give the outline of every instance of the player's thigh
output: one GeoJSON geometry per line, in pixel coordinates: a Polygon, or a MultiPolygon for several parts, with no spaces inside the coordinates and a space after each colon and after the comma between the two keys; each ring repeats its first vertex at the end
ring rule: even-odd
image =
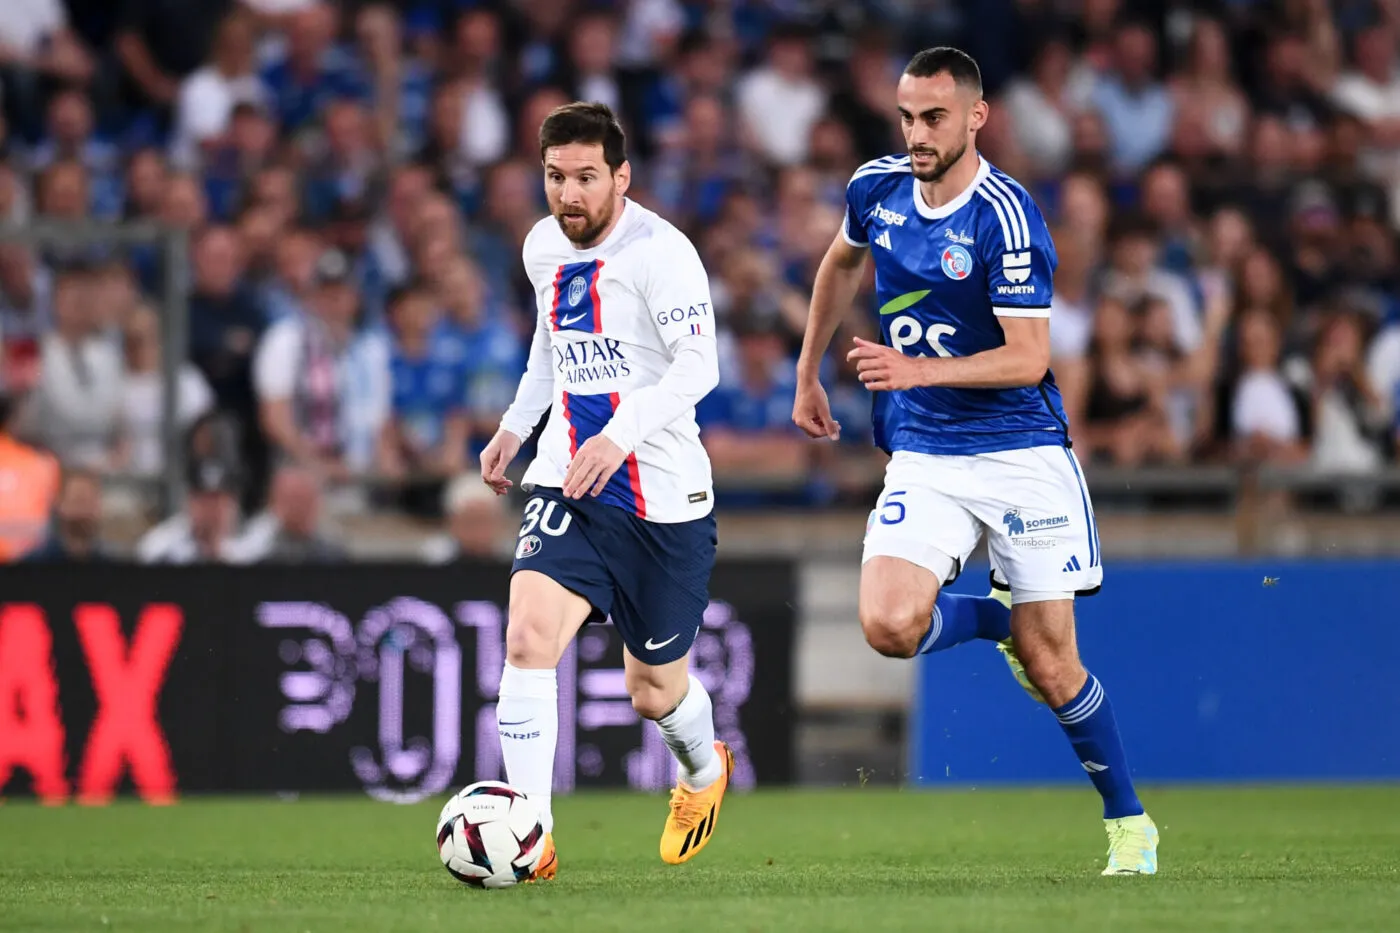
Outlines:
{"type": "Polygon", "coordinates": [[[526,503],[512,568],[507,633],[507,661],[518,666],[537,668],[556,666],[568,644],[587,620],[604,618],[612,608],[613,584],[609,569],[585,530],[586,518],[549,489],[535,492],[526,503]]]}
{"type": "Polygon", "coordinates": [[[959,497],[958,490],[967,484],[958,465],[949,458],[897,453],[887,467],[885,485],[868,519],[863,548],[860,596],[862,624],[887,624],[894,622],[926,623],[940,587],[955,580],[980,538],[981,528],[975,516],[959,497]]]}
{"type": "Polygon", "coordinates": [[[1097,530],[1090,497],[1079,464],[1069,449],[1057,446],[1040,447],[976,455],[979,478],[979,494],[974,504],[978,518],[986,525],[992,561],[1011,587],[1013,604],[1052,601],[1096,592],[1102,583],[1103,573],[1097,530]]]}
{"type": "Polygon", "coordinates": [[[639,713],[648,718],[660,718],[683,698],[688,687],[688,656],[704,620],[709,601],[709,584],[716,553],[717,537],[714,516],[683,523],[651,523],[623,515],[627,522],[607,551],[616,584],[612,620],[625,646],[626,685],[639,713]]]}

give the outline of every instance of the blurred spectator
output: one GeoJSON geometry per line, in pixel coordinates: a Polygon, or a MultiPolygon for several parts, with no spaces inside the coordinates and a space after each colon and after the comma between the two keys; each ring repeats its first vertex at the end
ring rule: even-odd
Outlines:
{"type": "Polygon", "coordinates": [[[346,207],[361,208],[376,197],[381,165],[380,154],[375,145],[368,112],[354,100],[338,99],[327,103],[322,113],[324,133],[320,145],[306,161],[301,174],[304,216],[313,223],[330,220],[346,207]]]}
{"type": "Polygon", "coordinates": [[[1248,462],[1300,463],[1307,455],[1303,426],[1297,399],[1280,371],[1281,336],[1276,320],[1266,309],[1249,309],[1239,320],[1239,369],[1241,374],[1233,390],[1230,405],[1230,427],[1236,456],[1248,462]]]}
{"type": "Polygon", "coordinates": [[[47,79],[83,85],[93,77],[94,66],[91,56],[69,25],[63,0],[24,0],[20,2],[0,3],[0,86],[4,87],[4,116],[20,133],[32,139],[37,132],[43,85],[47,79]]]}
{"type": "Polygon", "coordinates": [[[1052,233],[1057,250],[1058,263],[1054,278],[1050,322],[1051,368],[1061,392],[1063,404],[1071,426],[1080,424],[1090,376],[1087,355],[1094,327],[1094,311],[1091,288],[1096,256],[1089,238],[1068,227],[1057,227],[1052,233]]]}
{"type": "Polygon", "coordinates": [[[194,271],[193,292],[189,301],[190,356],[212,388],[219,407],[237,414],[250,424],[255,409],[252,382],[252,359],[265,323],[263,315],[240,280],[243,268],[241,246],[234,232],[226,227],[213,226],[204,230],[194,242],[192,252],[194,271]]]}
{"type": "Polygon", "coordinates": [[[1372,472],[1381,465],[1389,436],[1388,407],[1372,385],[1364,367],[1363,351],[1365,343],[1364,325],[1355,314],[1343,313],[1333,316],[1324,324],[1317,340],[1312,362],[1311,391],[1313,406],[1312,464],[1320,470],[1350,473],[1372,472]]]}
{"type": "Polygon", "coordinates": [[[1180,114],[1190,110],[1199,118],[1211,151],[1216,154],[1233,157],[1242,151],[1248,131],[1249,106],[1232,73],[1229,39],[1220,21],[1204,17],[1195,17],[1185,66],[1170,83],[1174,113],[1180,114]]]}
{"type": "MultiPolygon", "coordinates": [[[[160,475],[165,462],[164,413],[164,378],[159,318],[149,306],[140,305],[127,319],[123,328],[125,371],[122,383],[122,418],[129,447],[125,470],[137,476],[154,477],[160,475]]],[[[214,395],[201,371],[187,360],[179,363],[176,417],[182,431],[213,408],[214,395]]]]}
{"type": "Polygon", "coordinates": [[[55,458],[20,441],[11,431],[17,409],[14,398],[0,390],[0,563],[8,562],[28,551],[43,540],[48,517],[60,483],[60,467],[55,458]]]}
{"type": "Polygon", "coordinates": [[[483,447],[497,429],[500,417],[511,402],[524,371],[526,333],[515,327],[508,310],[498,301],[491,301],[490,289],[479,267],[458,255],[448,261],[437,278],[435,298],[445,312],[434,333],[432,341],[445,358],[460,361],[465,368],[465,412],[468,417],[468,432],[474,447],[483,447]]]}
{"type": "Polygon", "coordinates": [[[412,273],[410,255],[410,232],[422,201],[429,193],[432,183],[431,173],[420,165],[403,165],[395,168],[390,177],[381,215],[373,223],[369,234],[368,259],[380,284],[387,289],[405,283],[412,273]]]}
{"type": "Polygon", "coordinates": [[[101,539],[103,503],[102,479],[97,472],[79,467],[64,471],[47,538],[42,545],[26,553],[19,559],[21,563],[89,563],[104,562],[112,559],[101,539]]]}
{"type": "Polygon", "coordinates": [[[392,415],[384,424],[379,463],[381,472],[398,479],[410,474],[444,478],[462,471],[470,427],[467,409],[468,358],[452,342],[434,339],[440,323],[438,307],[433,295],[420,285],[408,285],[391,294],[388,317],[395,337],[390,361],[393,399],[392,415]]]}
{"type": "Polygon", "coordinates": [[[49,100],[45,136],[30,156],[31,169],[39,173],[56,162],[72,161],[84,166],[88,175],[91,214],[101,219],[110,220],[119,218],[122,207],[122,185],[119,147],[95,136],[95,118],[91,102],[81,90],[67,89],[56,92],[49,100]]]}
{"type": "Polygon", "coordinates": [[[808,150],[811,128],[822,114],[827,102],[826,92],[813,75],[812,51],[804,30],[780,28],[769,35],[766,63],[742,78],[736,89],[736,98],[743,129],[763,157],[776,165],[791,165],[805,160],[808,150]]]}
{"type": "Polygon", "coordinates": [[[265,513],[252,519],[238,541],[238,552],[250,562],[281,563],[337,563],[347,559],[346,550],[320,534],[322,491],[317,473],[295,466],[283,466],[274,473],[270,487],[268,503],[265,513]]]}
{"type": "Polygon", "coordinates": [[[1164,300],[1170,309],[1177,348],[1184,352],[1193,351],[1202,341],[1202,328],[1195,301],[1183,277],[1158,266],[1157,259],[1161,248],[1157,225],[1141,214],[1125,214],[1115,219],[1110,235],[1110,264],[1104,276],[1101,287],[1104,294],[1112,296],[1127,306],[1132,306],[1149,297],[1164,300]]]}
{"type": "Polygon", "coordinates": [[[217,144],[228,130],[235,107],[241,104],[262,105],[267,92],[254,71],[254,24],[247,13],[235,9],[220,22],[214,41],[210,61],[186,77],[179,85],[171,150],[171,161],[182,169],[195,169],[204,159],[206,147],[217,144]]]}
{"type": "Polygon", "coordinates": [[[332,100],[343,98],[366,103],[371,97],[370,83],[362,64],[354,52],[336,43],[340,25],[339,7],[328,2],[317,2],[298,9],[288,16],[285,54],[262,72],[261,78],[271,94],[273,110],[283,131],[295,135],[314,124],[318,116],[332,100]]]}
{"type": "Polygon", "coordinates": [[[1175,113],[1172,97],[1156,76],[1158,53],[1156,37],[1144,24],[1129,21],[1118,27],[1114,36],[1113,69],[1100,75],[1092,100],[1102,116],[1110,142],[1113,168],[1121,173],[1135,172],[1166,149],[1175,113]]]}
{"type": "Polygon", "coordinates": [[[233,5],[233,0],[201,0],[197,3],[175,2],[168,0],[121,0],[115,49],[130,83],[129,92],[130,102],[138,108],[150,108],[162,115],[161,124],[176,101],[182,79],[206,63],[220,23],[233,5]]]}
{"type": "Polygon", "coordinates": [[[391,394],[388,345],[379,334],[359,330],[360,307],[346,256],[330,250],[318,259],[315,284],[305,315],[286,317],[270,328],[258,349],[253,371],[261,426],[277,456],[316,470],[328,479],[339,480],[371,470],[382,427],[389,414],[391,394]]]}
{"type": "Polygon", "coordinates": [[[1042,40],[1027,77],[1012,80],[1006,90],[1003,104],[1021,150],[1026,153],[1033,173],[1038,178],[1060,173],[1069,168],[1073,154],[1072,120],[1075,114],[1089,105],[1094,88],[1094,76],[1082,63],[1076,62],[1070,45],[1060,36],[1048,36],[1042,40]]]}
{"type": "Polygon", "coordinates": [[[196,563],[241,564],[251,563],[255,557],[238,536],[239,506],[242,479],[236,467],[220,456],[206,459],[194,458],[187,467],[187,493],[184,509],[149,530],[137,543],[136,558],[143,564],[192,564],[196,563]]]}
{"type": "Polygon", "coordinates": [[[65,270],[58,275],[54,296],[54,329],[41,339],[39,380],[27,399],[21,421],[23,433],[56,454],[65,466],[78,465],[106,471],[123,462],[121,409],[122,363],[118,348],[100,330],[100,309],[95,306],[92,274],[86,268],[65,270]]]}
{"type": "Polygon", "coordinates": [[[1100,458],[1115,465],[1129,467],[1175,459],[1176,445],[1168,418],[1165,378],[1151,363],[1150,357],[1141,344],[1139,315],[1119,298],[1105,297],[1097,307],[1089,357],[1091,375],[1083,409],[1083,429],[1075,434],[1092,457],[1100,458]]]}
{"type": "Polygon", "coordinates": [[[168,167],[160,152],[152,148],[138,149],[131,155],[126,167],[124,219],[133,220],[156,218],[161,211],[169,176],[168,167]]]}
{"type": "Polygon", "coordinates": [[[605,103],[617,113],[626,112],[622,86],[613,68],[616,46],[616,23],[610,14],[602,10],[592,11],[585,10],[571,22],[566,39],[568,56],[564,71],[568,76],[568,90],[574,99],[605,103]]]}
{"type": "Polygon", "coordinates": [[[831,110],[851,131],[858,159],[862,162],[904,150],[904,143],[890,106],[892,93],[905,62],[899,61],[882,34],[872,33],[858,38],[852,51],[844,79],[831,101],[831,110]]]}
{"type": "Polygon", "coordinates": [[[445,489],[441,506],[447,522],[447,531],[424,542],[421,555],[425,563],[444,564],[465,560],[508,560],[515,544],[507,512],[507,500],[498,496],[483,484],[479,476],[464,474],[456,477],[445,489]]]}
{"type": "Polygon", "coordinates": [[[1332,101],[1338,108],[1362,121],[1366,134],[1366,144],[1359,154],[1362,171],[1370,177],[1383,181],[1394,190],[1400,185],[1400,70],[1396,66],[1396,36],[1394,23],[1382,21],[1368,27],[1355,37],[1353,51],[1354,68],[1339,77],[1332,91],[1332,101]]]}
{"type": "Polygon", "coordinates": [[[805,471],[810,445],[793,429],[791,418],[795,389],[794,367],[786,352],[784,332],[778,321],[742,313],[730,323],[737,343],[738,363],[733,383],[721,384],[696,406],[696,417],[717,475],[727,473],[750,478],[761,476],[798,476],[805,471]]]}
{"type": "Polygon", "coordinates": [[[461,150],[468,163],[479,167],[495,162],[508,154],[511,137],[511,122],[501,83],[508,65],[502,55],[504,44],[499,14],[486,7],[464,9],[456,23],[455,47],[450,50],[446,69],[453,79],[461,83],[461,150]]]}

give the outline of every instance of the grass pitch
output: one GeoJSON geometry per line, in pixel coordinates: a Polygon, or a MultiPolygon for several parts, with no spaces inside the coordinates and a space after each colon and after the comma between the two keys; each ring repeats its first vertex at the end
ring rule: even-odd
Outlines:
{"type": "Polygon", "coordinates": [[[201,931],[319,933],[530,930],[633,931],[997,931],[1346,931],[1400,929],[1400,787],[1333,786],[1312,788],[1148,789],[1144,797],[1162,833],[1161,873],[1154,878],[1099,878],[1106,842],[1092,790],[939,792],[846,791],[767,793],[730,797],[708,850],[685,867],[664,866],[656,854],[665,798],[635,795],[581,795],[556,802],[561,871],[558,882],[491,892],[469,889],[452,880],[438,862],[432,833],[441,801],[402,808],[356,799],[193,799],[159,810],[127,802],[103,809],[47,808],[13,800],[0,807],[0,931],[201,931]]]}

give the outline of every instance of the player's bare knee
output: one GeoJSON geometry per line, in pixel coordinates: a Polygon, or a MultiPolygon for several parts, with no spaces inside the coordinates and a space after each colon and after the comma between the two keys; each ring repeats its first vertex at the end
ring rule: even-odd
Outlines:
{"type": "Polygon", "coordinates": [[[634,709],[643,719],[660,720],[670,713],[684,698],[689,686],[688,664],[673,664],[657,666],[628,665],[625,682],[634,709]]]}
{"type": "Polygon", "coordinates": [[[664,688],[660,685],[647,683],[641,686],[631,696],[633,708],[642,718],[655,721],[663,718],[671,712],[684,697],[683,693],[678,696],[674,690],[664,688]]]}
{"type": "Polygon", "coordinates": [[[1017,653],[1025,667],[1027,676],[1045,698],[1052,708],[1062,706],[1072,700],[1082,686],[1087,675],[1073,645],[1035,638],[1020,638],[1016,643],[1017,653]]]}
{"type": "Polygon", "coordinates": [[[908,658],[913,656],[929,623],[928,613],[921,613],[911,607],[901,606],[863,606],[859,615],[866,642],[877,652],[888,657],[908,658]]]}
{"type": "Polygon", "coordinates": [[[563,622],[549,613],[525,611],[517,612],[512,608],[506,634],[506,661],[516,667],[535,669],[542,669],[556,666],[560,659],[560,633],[563,622]]]}

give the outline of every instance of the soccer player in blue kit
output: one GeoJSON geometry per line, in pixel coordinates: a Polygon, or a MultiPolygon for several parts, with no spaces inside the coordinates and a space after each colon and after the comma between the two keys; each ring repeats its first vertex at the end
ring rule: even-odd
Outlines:
{"type": "Polygon", "coordinates": [[[856,339],[848,355],[873,398],[875,441],[890,456],[883,489],[867,525],[859,598],[859,618],[868,643],[885,656],[909,658],[977,639],[995,641],[1025,691],[1051,708],[1099,794],[1109,840],[1106,876],[1156,873],[1158,831],[1137,797],[1110,702],[1103,687],[1078,659],[1073,599],[1097,592],[1103,579],[1099,543],[1089,495],[1072,449],[1070,430],[1049,365],[1049,326],[1055,249],[1037,205],[1023,187],[982,158],[974,142],[988,115],[977,64],[967,53],[947,47],[921,51],[910,61],[897,85],[896,100],[908,151],[860,166],[848,184],[846,220],[817,272],[799,368],[793,421],[814,439],[840,434],[818,375],[820,362],[859,288],[867,254],[873,254],[882,343],[856,339]],[[991,596],[971,597],[939,592],[957,576],[985,530],[993,567],[991,596]]]}

